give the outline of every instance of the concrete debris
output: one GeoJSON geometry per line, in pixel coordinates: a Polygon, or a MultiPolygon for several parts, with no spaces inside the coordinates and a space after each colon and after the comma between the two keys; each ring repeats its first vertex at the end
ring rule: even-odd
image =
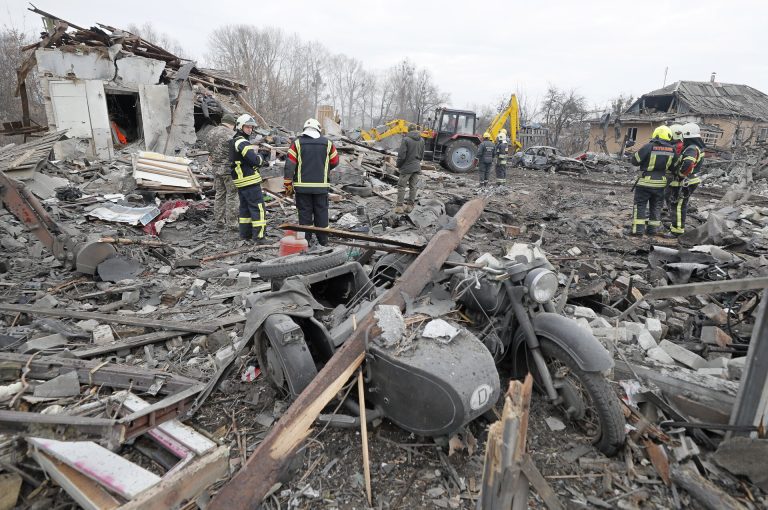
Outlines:
{"type": "Polygon", "coordinates": [[[80,384],[77,372],[71,371],[58,376],[35,387],[34,392],[35,397],[49,398],[70,397],[80,396],[80,384]]]}
{"type": "Polygon", "coordinates": [[[447,322],[441,319],[436,319],[427,323],[421,334],[422,337],[444,341],[449,341],[459,334],[459,330],[447,322]]]}
{"type": "Polygon", "coordinates": [[[765,468],[765,460],[768,456],[768,439],[763,439],[740,437],[733,437],[722,442],[713,456],[715,462],[735,475],[747,476],[752,482],[763,490],[768,491],[768,472],[765,468]]]}

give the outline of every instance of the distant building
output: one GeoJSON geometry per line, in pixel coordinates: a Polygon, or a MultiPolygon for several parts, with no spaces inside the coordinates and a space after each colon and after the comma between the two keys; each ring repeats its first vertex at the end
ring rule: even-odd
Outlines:
{"type": "Polygon", "coordinates": [[[605,149],[610,153],[618,153],[627,139],[639,144],[647,142],[656,127],[665,124],[695,122],[700,125],[704,142],[712,149],[728,151],[738,144],[765,141],[768,136],[768,95],[747,85],[731,84],[716,82],[713,75],[712,80],[708,82],[680,81],[641,96],[618,118],[613,115],[609,118],[595,119],[590,122],[590,147],[599,151],[605,140],[605,149]]]}

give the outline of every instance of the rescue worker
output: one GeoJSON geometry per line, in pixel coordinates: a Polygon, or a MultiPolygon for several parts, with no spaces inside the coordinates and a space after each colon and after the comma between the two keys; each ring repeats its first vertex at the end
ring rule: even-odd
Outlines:
{"type": "MultiPolygon", "coordinates": [[[[302,134],[294,140],[290,146],[284,172],[284,186],[287,195],[295,193],[295,201],[298,212],[299,224],[324,228],[328,228],[329,190],[329,172],[339,164],[339,157],[336,149],[332,142],[321,135],[321,126],[318,120],[311,118],[305,122],[302,134]]],[[[317,242],[321,245],[327,245],[328,234],[317,233],[317,242]]],[[[306,234],[307,241],[313,244],[312,232],[306,234]]]]}
{"type": "Polygon", "coordinates": [[[495,168],[496,180],[496,184],[500,186],[506,185],[506,177],[508,153],[508,149],[509,145],[506,139],[506,131],[502,130],[497,137],[495,148],[496,163],[495,168]]]}
{"type": "Polygon", "coordinates": [[[685,233],[685,223],[690,197],[701,182],[699,173],[704,157],[704,150],[705,144],[701,138],[699,126],[693,122],[683,125],[682,133],[684,146],[679,167],[677,173],[678,187],[679,191],[672,213],[672,223],[667,237],[676,237],[685,233]]]}
{"type": "Polygon", "coordinates": [[[478,147],[475,159],[479,172],[479,181],[480,187],[486,187],[494,157],[495,150],[495,146],[491,139],[491,134],[487,131],[483,135],[483,142],[478,147]]]}
{"type": "Polygon", "coordinates": [[[397,202],[394,211],[395,214],[400,214],[412,212],[417,193],[421,170],[421,162],[424,156],[425,144],[420,134],[418,126],[414,125],[410,125],[407,133],[403,138],[398,153],[396,164],[399,171],[397,202]],[[407,203],[404,205],[406,186],[409,190],[409,197],[407,203]]]}
{"type": "Polygon", "coordinates": [[[239,197],[239,233],[241,239],[259,244],[265,244],[266,217],[262,190],[260,184],[262,180],[258,168],[265,164],[265,159],[250,142],[249,137],[257,123],[249,114],[243,114],[236,119],[236,131],[229,145],[230,150],[231,176],[239,197]]]}
{"type": "Polygon", "coordinates": [[[668,126],[660,126],[654,130],[651,141],[639,149],[631,160],[632,164],[640,167],[642,172],[635,183],[634,188],[634,202],[631,235],[639,236],[644,234],[655,235],[661,225],[660,215],[667,181],[666,174],[675,159],[674,148],[671,142],[672,138],[672,132],[668,126]]]}
{"type": "Polygon", "coordinates": [[[668,183],[665,189],[665,201],[667,212],[671,213],[674,209],[674,205],[677,200],[679,192],[679,183],[677,179],[677,174],[681,160],[681,156],[683,149],[683,135],[682,137],[683,126],[679,124],[674,124],[669,127],[672,132],[672,140],[675,150],[675,160],[667,174],[668,183]]]}
{"type": "Polygon", "coordinates": [[[230,153],[230,143],[233,137],[236,120],[232,114],[225,114],[222,118],[220,125],[210,130],[207,136],[207,147],[214,176],[213,185],[215,193],[214,200],[214,217],[217,227],[226,228],[230,225],[235,229],[239,215],[238,191],[231,176],[230,153]]]}

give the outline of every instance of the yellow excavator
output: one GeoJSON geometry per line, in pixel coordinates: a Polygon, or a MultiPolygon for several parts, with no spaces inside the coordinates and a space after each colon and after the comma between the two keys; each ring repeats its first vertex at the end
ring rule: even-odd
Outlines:
{"type": "MultiPolygon", "coordinates": [[[[476,113],[472,111],[443,108],[438,108],[431,127],[422,126],[403,119],[396,119],[389,121],[383,125],[360,133],[360,138],[367,142],[375,142],[394,135],[407,133],[409,126],[416,126],[425,142],[425,160],[440,162],[442,166],[456,173],[470,172],[474,167],[474,161],[477,148],[482,141],[482,137],[476,133],[476,113]]],[[[516,97],[513,93],[506,107],[495,116],[487,130],[494,141],[502,130],[506,130],[509,146],[512,153],[520,150],[522,146],[517,137],[519,126],[519,109],[516,97]]]]}

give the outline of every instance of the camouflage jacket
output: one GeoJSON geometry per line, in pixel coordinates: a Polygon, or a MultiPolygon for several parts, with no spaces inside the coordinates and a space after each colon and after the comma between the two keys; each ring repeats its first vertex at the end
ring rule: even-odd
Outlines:
{"type": "Polygon", "coordinates": [[[229,145],[235,133],[235,131],[224,126],[217,126],[211,130],[206,138],[206,147],[210,154],[210,161],[215,175],[230,175],[231,165],[229,151],[229,145]]]}

